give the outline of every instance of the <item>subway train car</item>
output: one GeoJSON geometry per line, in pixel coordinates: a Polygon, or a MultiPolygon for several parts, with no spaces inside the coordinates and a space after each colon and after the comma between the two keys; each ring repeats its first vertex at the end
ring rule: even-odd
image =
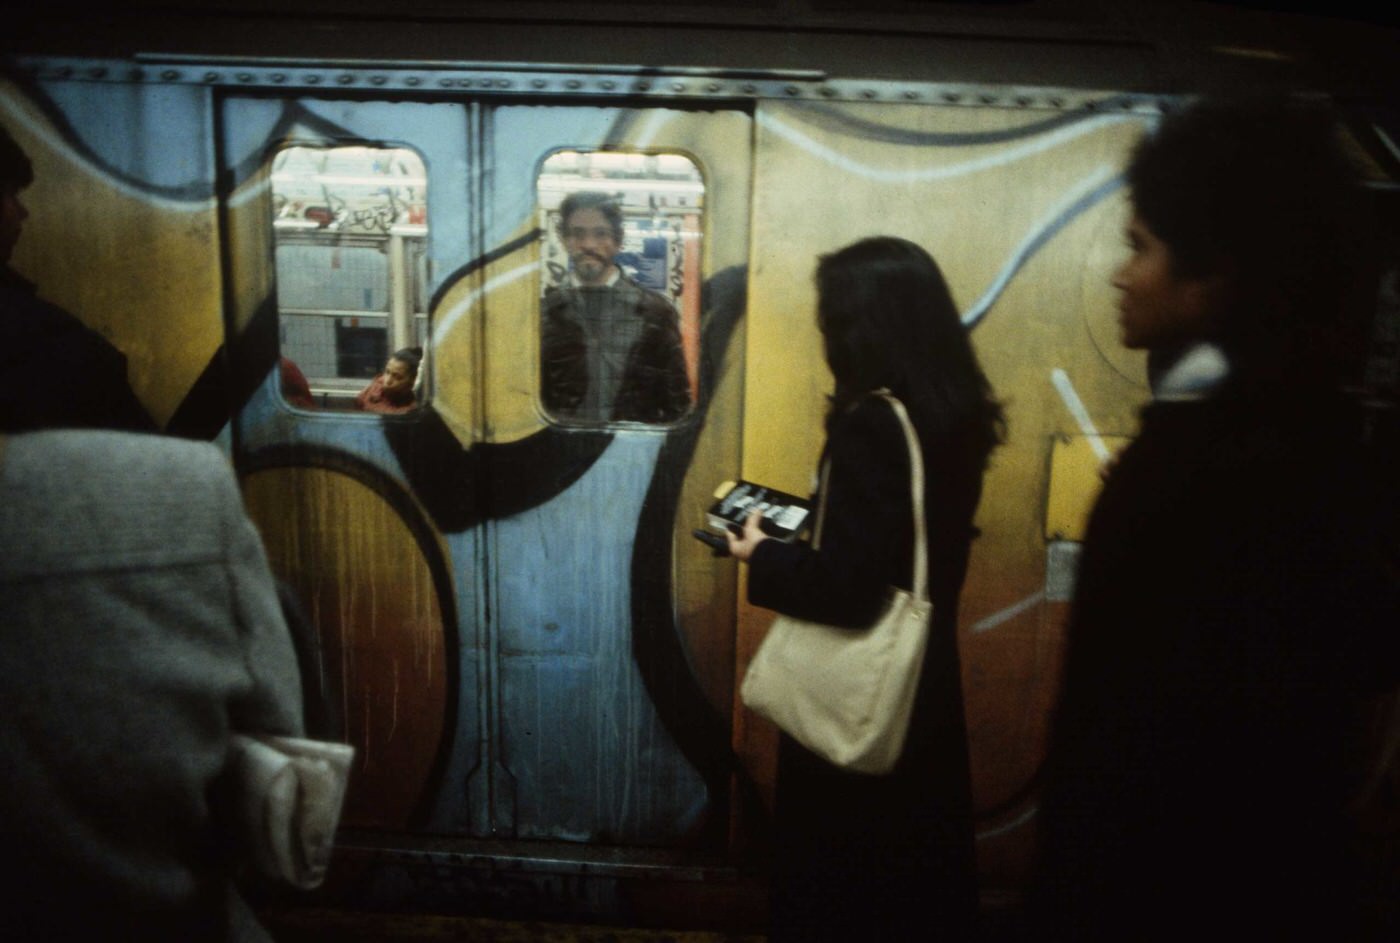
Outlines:
{"type": "Polygon", "coordinates": [[[1187,94],[1246,86],[1300,89],[1338,102],[1389,228],[1391,281],[1356,372],[1379,428],[1392,428],[1397,385],[1396,182],[1400,161],[1393,24],[1230,5],[1153,4],[1136,20],[1097,3],[888,4],[612,5],[583,11],[563,4],[327,4],[304,2],[132,3],[71,23],[64,4],[20,15],[1,46],[0,117],[36,167],[15,268],[127,353],[133,388],[167,433],[221,441],[235,463],[277,575],[296,591],[320,650],[306,676],[327,701],[326,731],[358,749],[334,873],[317,900],[328,906],[736,926],[761,919],[762,861],[775,770],[776,732],[741,707],[737,685],[772,615],[746,605],[741,571],[693,538],[720,483],[742,477],[801,494],[811,490],[829,384],[813,314],[815,258],[867,234],[916,240],[940,261],[1010,426],[988,472],[959,620],[985,906],[1014,901],[1034,850],[1036,794],[1078,551],[1101,460],[1131,435],[1148,391],[1143,357],[1118,346],[1111,272],[1122,257],[1126,203],[1121,170],[1132,145],[1187,94]],[[625,209],[620,265],[675,306],[683,344],[689,404],[675,419],[616,421],[552,408],[540,356],[542,299],[568,270],[558,230],[560,201],[579,190],[611,193],[625,209]],[[354,409],[354,397],[402,347],[423,348],[414,408],[388,416],[354,409]]]}

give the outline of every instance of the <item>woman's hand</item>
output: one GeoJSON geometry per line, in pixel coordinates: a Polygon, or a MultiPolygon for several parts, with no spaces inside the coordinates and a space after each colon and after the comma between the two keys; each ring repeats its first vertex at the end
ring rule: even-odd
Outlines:
{"type": "Polygon", "coordinates": [[[760,525],[762,518],[762,512],[755,510],[748,517],[745,522],[742,535],[736,535],[732,532],[726,532],[731,555],[740,561],[748,561],[759,543],[771,538],[761,530],[760,525]]]}

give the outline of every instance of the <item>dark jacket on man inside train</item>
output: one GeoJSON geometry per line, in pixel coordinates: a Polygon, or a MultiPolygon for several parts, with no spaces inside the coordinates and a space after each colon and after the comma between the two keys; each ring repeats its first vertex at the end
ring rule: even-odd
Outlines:
{"type": "Polygon", "coordinates": [[[546,409],[557,418],[589,422],[624,421],[666,423],[681,418],[690,405],[690,393],[676,311],[663,296],[621,275],[608,287],[558,287],[547,292],[542,307],[541,346],[542,397],[546,409]]]}
{"type": "Polygon", "coordinates": [[[51,428],[96,428],[130,431],[155,431],[156,426],[133,392],[128,382],[126,357],[105,338],[62,309],[37,297],[35,286],[7,266],[0,266],[0,378],[0,431],[17,432],[51,428]]]}

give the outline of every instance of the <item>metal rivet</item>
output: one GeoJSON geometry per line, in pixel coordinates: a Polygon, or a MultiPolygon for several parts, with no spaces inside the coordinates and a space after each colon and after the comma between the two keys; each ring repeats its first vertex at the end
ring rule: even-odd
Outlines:
{"type": "Polygon", "coordinates": [[[718,83],[711,82],[706,86],[706,90],[711,93],[716,93],[720,91],[722,86],[718,83]]]}
{"type": "Polygon", "coordinates": [[[832,97],[836,95],[836,90],[829,86],[824,86],[818,89],[819,96],[828,97],[832,97]]]}
{"type": "Polygon", "coordinates": [[[410,76],[405,79],[405,83],[407,86],[414,87],[418,86],[421,82],[420,78],[416,76],[410,76]]]}
{"type": "Polygon", "coordinates": [[[1028,107],[1032,102],[1031,98],[1025,95],[1016,97],[1016,104],[1021,107],[1028,107]]]}
{"type": "Polygon", "coordinates": [[[917,91],[911,90],[906,90],[903,94],[903,98],[911,101],[919,99],[920,95],[917,91]]]}
{"type": "Polygon", "coordinates": [[[756,86],[752,83],[745,83],[741,86],[741,90],[746,94],[752,94],[756,92],[756,86]]]}
{"type": "Polygon", "coordinates": [[[1059,97],[1053,97],[1049,99],[1050,105],[1055,108],[1061,108],[1064,104],[1064,99],[1059,97]]]}
{"type": "Polygon", "coordinates": [[[650,83],[645,81],[639,81],[635,86],[637,91],[643,91],[641,92],[649,91],[651,87],[650,83]]]}
{"type": "Polygon", "coordinates": [[[605,80],[600,83],[600,87],[605,90],[611,90],[616,87],[616,83],[612,80],[605,80]]]}
{"type": "Polygon", "coordinates": [[[247,72],[243,72],[238,74],[237,77],[238,81],[245,83],[253,82],[253,75],[247,72]]]}
{"type": "Polygon", "coordinates": [[[989,105],[997,102],[998,100],[997,96],[989,94],[982,94],[980,98],[981,103],[989,105]]]}
{"type": "Polygon", "coordinates": [[[1084,108],[1087,110],[1092,111],[1097,109],[1098,105],[1095,101],[1088,101],[1084,103],[1084,108]]]}
{"type": "Polygon", "coordinates": [[[320,83],[321,79],[320,75],[313,74],[311,75],[307,75],[304,80],[308,84],[316,85],[320,83]]]}
{"type": "Polygon", "coordinates": [[[874,99],[877,93],[873,90],[867,89],[863,90],[861,94],[863,98],[868,99],[874,99]]]}
{"type": "Polygon", "coordinates": [[[444,88],[448,88],[452,87],[454,83],[451,78],[441,78],[439,81],[439,85],[444,88]]]}
{"type": "Polygon", "coordinates": [[[205,73],[203,81],[211,83],[219,81],[220,77],[219,73],[211,71],[205,73]]]}
{"type": "Polygon", "coordinates": [[[497,80],[496,86],[502,89],[510,89],[513,83],[509,80],[505,79],[497,80]]]}
{"type": "Polygon", "coordinates": [[[532,80],[531,84],[534,89],[543,89],[547,86],[547,82],[543,79],[537,79],[532,80]]]}
{"type": "Polygon", "coordinates": [[[286,73],[272,73],[271,78],[272,82],[276,84],[281,84],[285,82],[287,78],[286,73]]]}
{"type": "Polygon", "coordinates": [[[794,85],[787,85],[783,91],[790,96],[795,96],[800,93],[800,89],[794,85]]]}
{"type": "MultiPolygon", "coordinates": [[[[468,78],[464,78],[457,83],[463,88],[471,88],[473,84],[472,80],[468,78]]],[[[489,82],[483,84],[489,87],[489,82]]],[[[450,79],[448,83],[450,85],[450,79]]]]}
{"type": "Polygon", "coordinates": [[[164,70],[161,74],[162,79],[169,81],[173,81],[180,78],[180,73],[175,70],[164,70]]]}
{"type": "Polygon", "coordinates": [[[92,78],[99,79],[105,77],[108,72],[107,68],[99,66],[89,70],[89,74],[92,78]]]}
{"type": "Polygon", "coordinates": [[[962,98],[961,94],[954,92],[945,92],[942,96],[945,102],[954,103],[960,102],[962,98]]]}
{"type": "Polygon", "coordinates": [[[570,79],[565,83],[567,89],[576,90],[582,87],[582,81],[575,79],[570,79]]]}
{"type": "Polygon", "coordinates": [[[354,76],[350,74],[342,74],[337,77],[337,82],[342,85],[346,85],[353,84],[355,80],[354,76]]]}
{"type": "Polygon", "coordinates": [[[371,77],[369,81],[376,86],[381,86],[385,84],[388,79],[382,75],[376,75],[371,77]]]}
{"type": "Polygon", "coordinates": [[[673,91],[678,93],[686,91],[687,87],[684,83],[678,82],[674,82],[671,87],[673,91]]]}

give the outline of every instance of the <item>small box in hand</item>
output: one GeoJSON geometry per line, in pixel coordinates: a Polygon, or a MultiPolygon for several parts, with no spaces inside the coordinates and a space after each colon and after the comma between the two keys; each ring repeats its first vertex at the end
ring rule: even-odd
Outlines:
{"type": "Polygon", "coordinates": [[[716,502],[709,508],[708,521],[711,527],[721,532],[728,530],[732,524],[741,527],[753,511],[760,511],[764,515],[759,527],[769,536],[786,542],[796,538],[807,524],[811,513],[811,503],[807,499],[747,481],[740,480],[723,483],[715,492],[716,502]]]}

